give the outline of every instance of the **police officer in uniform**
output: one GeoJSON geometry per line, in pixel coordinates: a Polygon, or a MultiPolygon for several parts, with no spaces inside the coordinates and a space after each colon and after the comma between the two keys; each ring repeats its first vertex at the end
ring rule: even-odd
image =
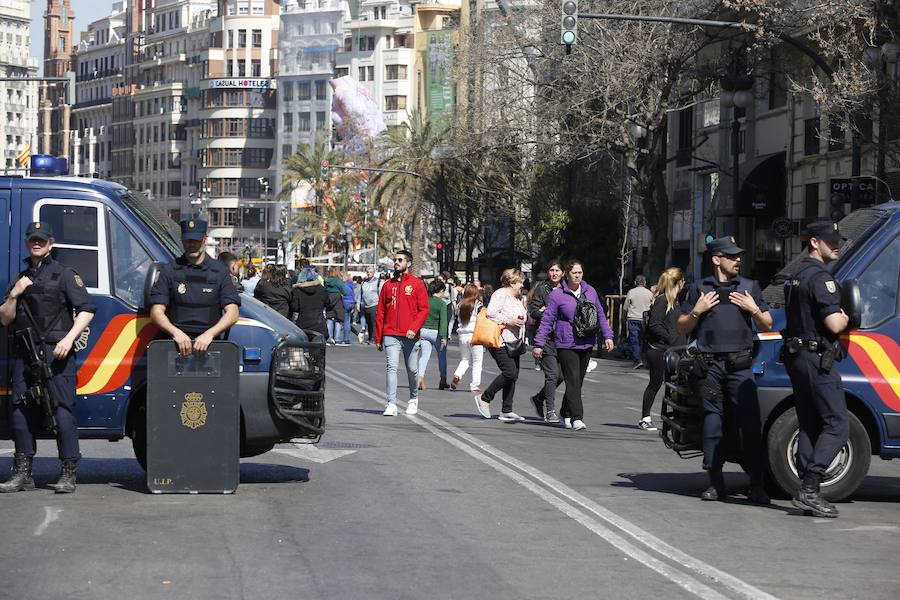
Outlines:
{"type": "MultiPolygon", "coordinates": [[[[61,463],[59,480],[50,486],[58,493],[74,493],[76,485],[76,465],[81,456],[74,410],[76,390],[76,359],[73,347],[93,318],[95,308],[80,276],[73,270],[57,262],[51,255],[54,240],[51,226],[45,222],[32,222],[26,228],[25,239],[28,252],[27,267],[10,286],[0,309],[0,323],[9,328],[11,336],[30,327],[45,361],[50,365],[52,375],[48,385],[53,387],[58,405],[55,414],[58,453],[61,463]]],[[[26,369],[23,349],[16,341],[13,356],[11,421],[15,450],[12,478],[0,486],[0,492],[14,492],[33,489],[32,464],[36,449],[35,435],[44,429],[44,414],[38,402],[23,399],[26,390],[35,385],[26,369]]]]}
{"type": "Polygon", "coordinates": [[[806,232],[809,254],[801,260],[785,282],[785,294],[787,325],[782,334],[784,338],[783,357],[794,391],[794,398],[800,427],[796,461],[802,485],[792,501],[793,505],[816,516],[834,518],[838,516],[839,510],[823,498],[820,492],[820,484],[828,467],[846,442],[849,435],[849,419],[840,375],[833,364],[840,359],[839,334],[848,327],[849,317],[840,307],[840,290],[825,266],[838,258],[838,250],[842,237],[835,222],[816,222],[809,225],[806,232]]]}
{"type": "Polygon", "coordinates": [[[234,286],[228,268],[222,263],[207,255],[205,248],[206,242],[207,222],[199,219],[187,219],[180,222],[184,254],[171,263],[163,266],[150,294],[150,313],[152,321],[166,334],[171,337],[178,347],[180,354],[205,353],[212,341],[225,332],[237,322],[239,315],[240,297],[234,286]]]}
{"type": "Polygon", "coordinates": [[[759,504],[769,504],[769,499],[764,490],[765,459],[756,385],[751,372],[754,337],[752,323],[761,331],[768,331],[772,325],[772,319],[757,282],[739,275],[744,249],[737,247],[733,237],[722,237],[707,243],[707,253],[713,267],[713,274],[691,285],[683,307],[684,313],[678,318],[678,328],[684,334],[690,334],[699,351],[694,364],[695,391],[702,400],[703,418],[702,442],[704,455],[703,464],[708,473],[710,485],[701,495],[702,500],[726,500],[722,467],[726,457],[723,439],[723,418],[726,410],[733,414],[742,434],[744,465],[750,476],[749,501],[759,504]]]}

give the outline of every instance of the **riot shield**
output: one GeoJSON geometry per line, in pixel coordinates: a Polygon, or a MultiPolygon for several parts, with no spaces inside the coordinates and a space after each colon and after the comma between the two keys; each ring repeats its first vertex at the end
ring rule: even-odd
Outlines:
{"type": "Polygon", "coordinates": [[[158,340],[150,343],[148,350],[147,405],[147,485],[152,493],[234,493],[239,483],[240,424],[239,419],[239,347],[232,342],[214,341],[204,356],[180,356],[174,341],[158,340]]]}

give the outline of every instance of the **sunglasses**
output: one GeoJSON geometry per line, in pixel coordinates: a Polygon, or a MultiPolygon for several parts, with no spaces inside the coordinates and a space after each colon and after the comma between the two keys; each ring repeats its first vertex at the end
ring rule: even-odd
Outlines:
{"type": "Polygon", "coordinates": [[[716,255],[722,258],[726,258],[729,260],[734,261],[738,259],[743,255],[739,254],[719,254],[721,255],[716,255]]]}

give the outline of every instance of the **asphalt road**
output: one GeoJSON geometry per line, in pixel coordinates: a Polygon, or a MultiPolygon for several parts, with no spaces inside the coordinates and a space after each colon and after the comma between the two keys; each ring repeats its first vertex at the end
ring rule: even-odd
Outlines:
{"type": "MultiPolygon", "coordinates": [[[[241,463],[241,485],[235,495],[149,495],[129,443],[83,442],[77,493],[64,497],[44,490],[0,496],[0,598],[35,599],[251,598],[369,599],[476,598],[839,598],[894,599],[900,596],[900,526],[896,504],[900,501],[900,465],[874,459],[871,475],[835,521],[801,516],[783,498],[769,507],[749,506],[741,497],[747,478],[735,467],[726,475],[733,502],[704,504],[697,497],[706,481],[698,460],[683,461],[663,446],[655,432],[638,431],[639,398],[648,376],[623,364],[603,360],[586,385],[586,432],[552,428],[535,419],[512,424],[478,418],[468,392],[423,391],[418,416],[383,417],[384,355],[367,346],[328,350],[327,434],[318,446],[287,444],[241,463]]],[[[528,398],[542,379],[525,356],[514,410],[532,418],[528,398]]],[[[39,487],[56,479],[55,445],[41,442],[35,469],[39,487]]],[[[10,470],[12,444],[1,442],[0,473],[10,470]]],[[[437,366],[433,355],[426,381],[437,386],[437,366]]],[[[485,386],[497,368],[486,356],[485,386]]],[[[459,353],[451,351],[451,372],[459,353]]]]}

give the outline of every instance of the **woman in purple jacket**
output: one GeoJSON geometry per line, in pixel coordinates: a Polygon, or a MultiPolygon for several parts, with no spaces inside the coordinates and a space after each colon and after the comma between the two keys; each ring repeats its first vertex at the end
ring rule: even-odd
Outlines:
{"type": "Polygon", "coordinates": [[[579,301],[588,301],[594,304],[599,318],[600,332],[603,336],[606,350],[610,351],[614,348],[613,335],[596,291],[583,280],[583,268],[580,261],[572,260],[566,266],[566,275],[563,283],[548,295],[546,308],[536,337],[533,355],[539,359],[551,330],[554,335],[559,364],[566,386],[566,393],[560,412],[566,427],[581,431],[587,427],[583,421],[582,386],[592,350],[597,341],[597,333],[584,337],[575,336],[572,324],[579,301]]]}

